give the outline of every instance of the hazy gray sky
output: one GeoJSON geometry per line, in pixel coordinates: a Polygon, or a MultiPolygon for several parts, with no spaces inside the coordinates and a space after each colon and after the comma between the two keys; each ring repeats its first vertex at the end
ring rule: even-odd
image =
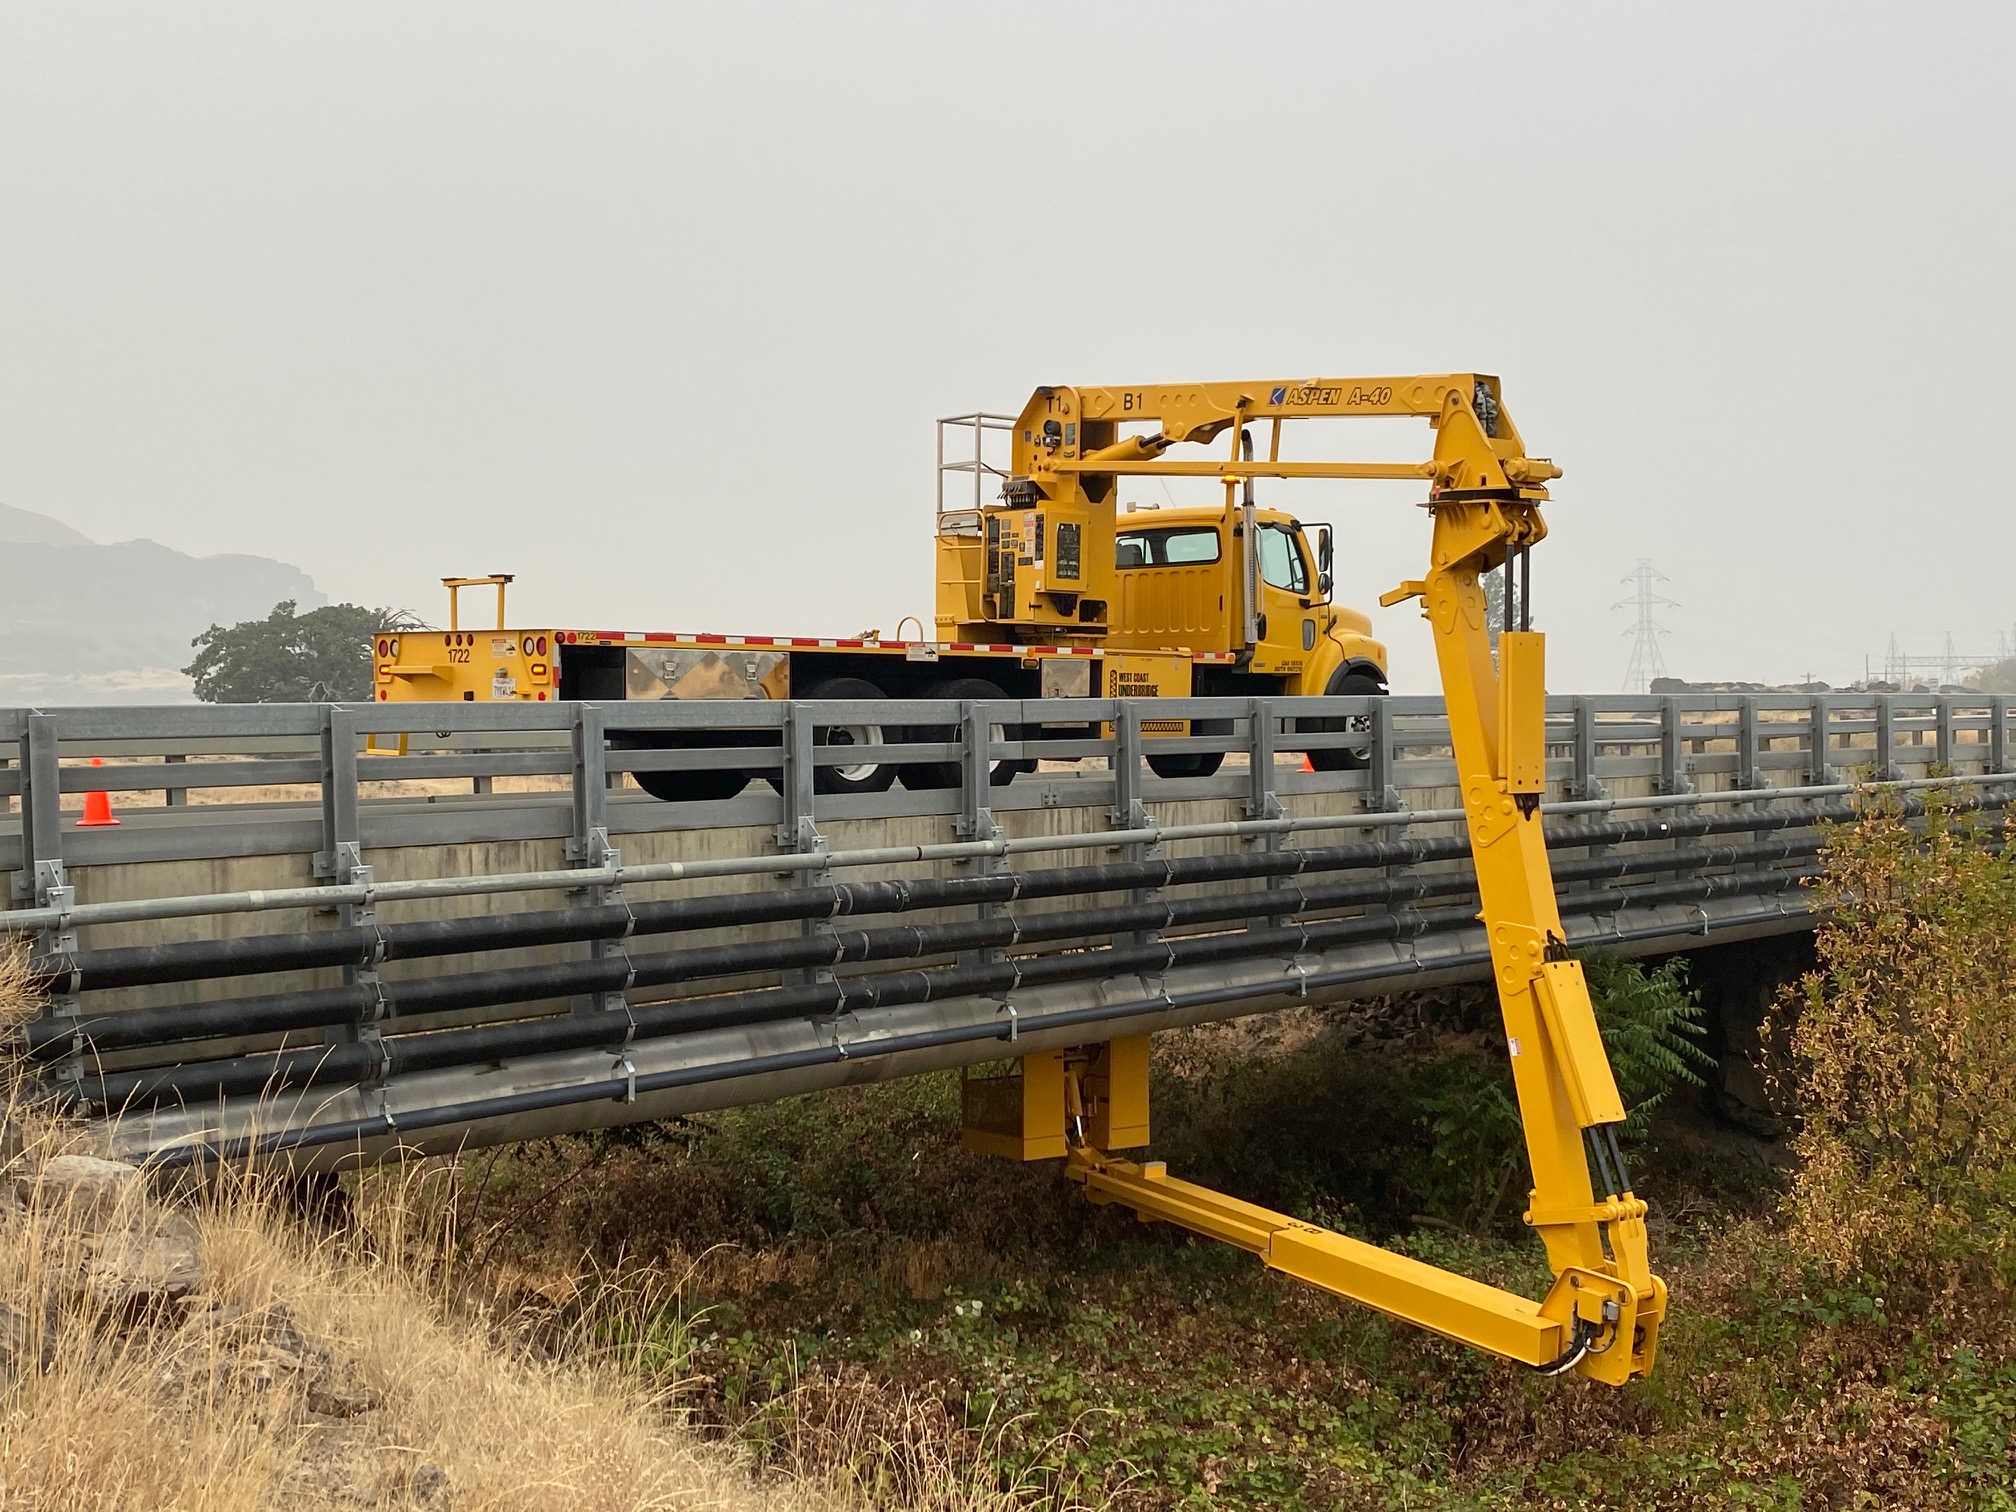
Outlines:
{"type": "MultiPolygon", "coordinates": [[[[929,611],[933,418],[977,406],[1014,411],[1033,385],[1492,370],[1532,448],[1566,467],[1534,578],[1558,691],[1615,689],[1626,665],[1621,577],[1646,555],[1670,578],[1668,664],[1682,676],[1848,679],[1895,632],[1918,648],[1992,643],[2016,621],[2016,382],[2016,6],[2000,5],[1103,5],[62,4],[0,9],[0,497],[107,539],[146,535],[191,552],[252,551],[301,564],[331,596],[437,610],[443,573],[519,572],[518,619],[639,628],[847,633],[929,611]]],[[[1410,691],[1433,680],[1418,620],[1372,601],[1423,565],[1427,527],[1412,486],[1280,484],[1262,497],[1339,526],[1342,595],[1371,609],[1410,691]]],[[[1426,430],[1353,441],[1357,453],[1426,454],[1426,430]]]]}

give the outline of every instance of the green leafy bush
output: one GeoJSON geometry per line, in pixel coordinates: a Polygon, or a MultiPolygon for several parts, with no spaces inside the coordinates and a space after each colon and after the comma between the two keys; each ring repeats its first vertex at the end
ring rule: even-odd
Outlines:
{"type": "Polygon", "coordinates": [[[1631,1138],[1644,1138],[1653,1112],[1678,1086],[1703,1087],[1703,1072],[1716,1064],[1700,1043],[1706,1032],[1698,995],[1686,986],[1687,962],[1674,957],[1649,970],[1640,962],[1593,952],[1582,959],[1604,1044],[1627,1112],[1624,1134],[1631,1138]]]}
{"type": "MultiPolygon", "coordinates": [[[[1527,1173],[1524,1136],[1507,1060],[1465,1052],[1423,1066],[1415,1082],[1416,1118],[1429,1135],[1429,1144],[1411,1179],[1428,1212],[1478,1235],[1516,1218],[1527,1173]]],[[[1653,1112],[1677,1087],[1703,1085],[1702,1071],[1714,1063],[1699,1043],[1705,1032],[1698,996],[1686,986],[1686,962],[1676,958],[1650,969],[1639,961],[1597,954],[1583,960],[1599,1028],[1627,1113],[1625,1137],[1643,1140],[1653,1112]]]]}

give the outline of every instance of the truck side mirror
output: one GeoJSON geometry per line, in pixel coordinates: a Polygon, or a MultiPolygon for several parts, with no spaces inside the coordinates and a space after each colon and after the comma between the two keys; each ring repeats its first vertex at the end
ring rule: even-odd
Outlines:
{"type": "Polygon", "coordinates": [[[1329,602],[1333,588],[1333,539],[1331,527],[1325,524],[1318,528],[1317,548],[1318,562],[1318,585],[1320,598],[1325,602],[1329,602]]]}
{"type": "Polygon", "coordinates": [[[1330,600],[1333,589],[1333,581],[1332,574],[1327,570],[1319,573],[1318,578],[1319,599],[1325,603],[1330,600]]]}

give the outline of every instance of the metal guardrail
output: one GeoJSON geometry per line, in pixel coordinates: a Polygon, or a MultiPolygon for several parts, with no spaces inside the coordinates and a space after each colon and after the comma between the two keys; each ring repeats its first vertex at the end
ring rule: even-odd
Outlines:
{"type": "MultiPolygon", "coordinates": [[[[1355,791],[1369,811],[1396,810],[1399,790],[1446,787],[1454,776],[1439,698],[1323,699],[1033,700],[981,705],[918,702],[257,705],[154,708],[0,709],[0,812],[0,861],[14,904],[47,905],[68,867],[312,851],[318,875],[336,878],[346,849],[564,838],[584,865],[598,830],[610,844],[624,833],[768,826],[783,853],[813,851],[819,820],[952,814],[966,838],[980,840],[988,814],[1024,808],[1104,806],[1121,828],[1145,801],[1230,797],[1254,820],[1277,816],[1285,795],[1355,791]],[[1051,767],[1001,788],[967,779],[949,790],[837,796],[815,793],[814,770],[867,759],[954,764],[965,780],[1001,761],[1040,761],[1051,767]],[[610,802],[612,784],[627,774],[730,765],[761,771],[768,781],[721,803],[610,802]],[[82,832],[64,821],[64,797],[95,789],[121,795],[159,791],[184,801],[146,810],[121,806],[122,827],[82,832]],[[956,735],[951,741],[816,746],[814,728],[843,723],[893,732],[935,726],[956,735]],[[632,750],[610,745],[610,731],[747,737],[749,744],[710,750],[632,750]],[[1158,778],[1142,757],[1226,752],[1229,762],[1213,777],[1158,778]],[[1277,758],[1346,747],[1367,752],[1363,771],[1300,772],[1277,758]],[[1142,731],[1176,719],[1212,720],[1227,733],[1176,738],[1142,731]],[[498,781],[563,778],[548,792],[500,793],[498,781]],[[1044,723],[1078,725],[1075,737],[1004,739],[1004,731],[1041,734],[1044,723]],[[405,755],[364,754],[365,742],[410,736],[405,755]],[[389,783],[436,786],[434,794],[387,797],[389,783]],[[1359,726],[1354,734],[1308,728],[1340,719],[1359,726]]],[[[2010,699],[1985,695],[1828,694],[1552,697],[1549,701],[1550,780],[1568,800],[1596,800],[1618,779],[1648,779],[1659,794],[1832,784],[1848,773],[1883,781],[1938,770],[2010,771],[2010,699]]]]}
{"type": "MultiPolygon", "coordinates": [[[[0,818],[0,868],[14,872],[16,907],[0,926],[33,931],[58,1001],[31,1039],[87,1105],[147,1101],[135,1148],[246,1139],[256,1124],[305,1149],[429,1128],[439,1144],[479,1126],[499,1138],[776,1095],[855,1076],[866,1062],[912,1069],[1000,1055],[999,1040],[1150,1028],[1478,967],[1460,833],[1453,769],[1440,700],[1396,698],[815,704],[368,705],[0,711],[0,795],[21,800],[19,819],[0,818]],[[803,920],[798,942],[643,953],[632,932],[704,931],[732,918],[735,893],[643,903],[626,886],[767,876],[765,918],[803,920]],[[304,886],[78,901],[77,883],[110,866],[129,884],[150,864],[291,854],[304,886]],[[79,1005],[96,988],[340,965],[341,985],[175,1000],[117,1025],[79,1005]],[[336,916],[329,932],[81,950],[101,926],[309,908],[336,916]],[[833,913],[928,910],[919,924],[846,933],[821,916],[841,869],[952,864],[965,881],[907,897],[901,884],[863,884],[833,913]],[[730,801],[681,804],[611,790],[624,773],[734,763],[774,779],[730,801]],[[381,924],[377,910],[401,901],[566,890],[561,909],[481,923],[381,924]],[[382,958],[504,950],[521,920],[583,951],[553,962],[380,978],[382,958]],[[956,789],[821,794],[818,768],[865,759],[956,766],[956,789]],[[160,792],[167,777],[216,802],[122,808],[119,828],[76,829],[62,803],[78,791],[160,792]],[[744,830],[736,854],[625,863],[626,837],[710,829],[744,830]],[[499,839],[545,841],[564,866],[458,875],[454,849],[499,839]],[[922,817],[945,839],[830,849],[834,825],[922,817]],[[379,882],[372,855],[388,846],[443,847],[438,874],[379,882]],[[1069,850],[1129,860],[1044,874],[1010,871],[1011,859],[1069,850]],[[1044,808],[1102,811],[1106,825],[1048,834],[1010,814],[1044,808]],[[695,751],[626,749],[637,731],[698,733],[732,743],[695,751]],[[1166,869],[1163,845],[1234,843],[1218,868],[1166,869]],[[1218,775],[1161,778],[1151,757],[1225,752],[1218,775]],[[891,732],[885,741],[822,747],[815,732],[837,723],[891,732]],[[1168,824],[1166,804],[1202,800],[1240,817],[1168,824]],[[1302,770],[1297,755],[1345,748],[1363,759],[1354,770],[1302,770]],[[1002,910],[1024,890],[1063,901],[1056,913],[1002,910]],[[1159,736],[1142,727],[1205,719],[1218,734],[1159,736]],[[988,780],[1003,760],[1043,764],[1005,787],[988,780]],[[366,741],[403,734],[405,755],[366,755],[366,741]],[[544,791],[501,792],[505,778],[545,780],[544,791]],[[1354,834],[1413,838],[1399,845],[1348,843],[1354,834]],[[612,1053],[623,1095],[606,1103],[612,1053]]],[[[1814,819],[1837,813],[1858,779],[1915,789],[1951,779],[1997,807],[2015,787],[2005,698],[1839,694],[1556,699],[1549,702],[1550,842],[1588,852],[1560,863],[1571,939],[1641,946],[1803,927],[1785,891],[1810,870],[1814,819]]]]}

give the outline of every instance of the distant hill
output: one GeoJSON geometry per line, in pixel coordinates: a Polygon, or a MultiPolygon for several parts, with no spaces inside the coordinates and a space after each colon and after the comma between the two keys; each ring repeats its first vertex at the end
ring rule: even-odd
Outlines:
{"type": "Polygon", "coordinates": [[[26,544],[68,546],[93,544],[88,537],[51,517],[0,504],[0,545],[26,544]]]}
{"type": "Polygon", "coordinates": [[[178,672],[193,657],[190,641],[213,623],[228,624],[266,615],[279,601],[293,598],[304,612],[328,601],[305,572],[288,564],[250,555],[191,556],[147,539],[101,545],[51,517],[0,505],[0,704],[182,701],[191,697],[188,680],[178,672]]]}

